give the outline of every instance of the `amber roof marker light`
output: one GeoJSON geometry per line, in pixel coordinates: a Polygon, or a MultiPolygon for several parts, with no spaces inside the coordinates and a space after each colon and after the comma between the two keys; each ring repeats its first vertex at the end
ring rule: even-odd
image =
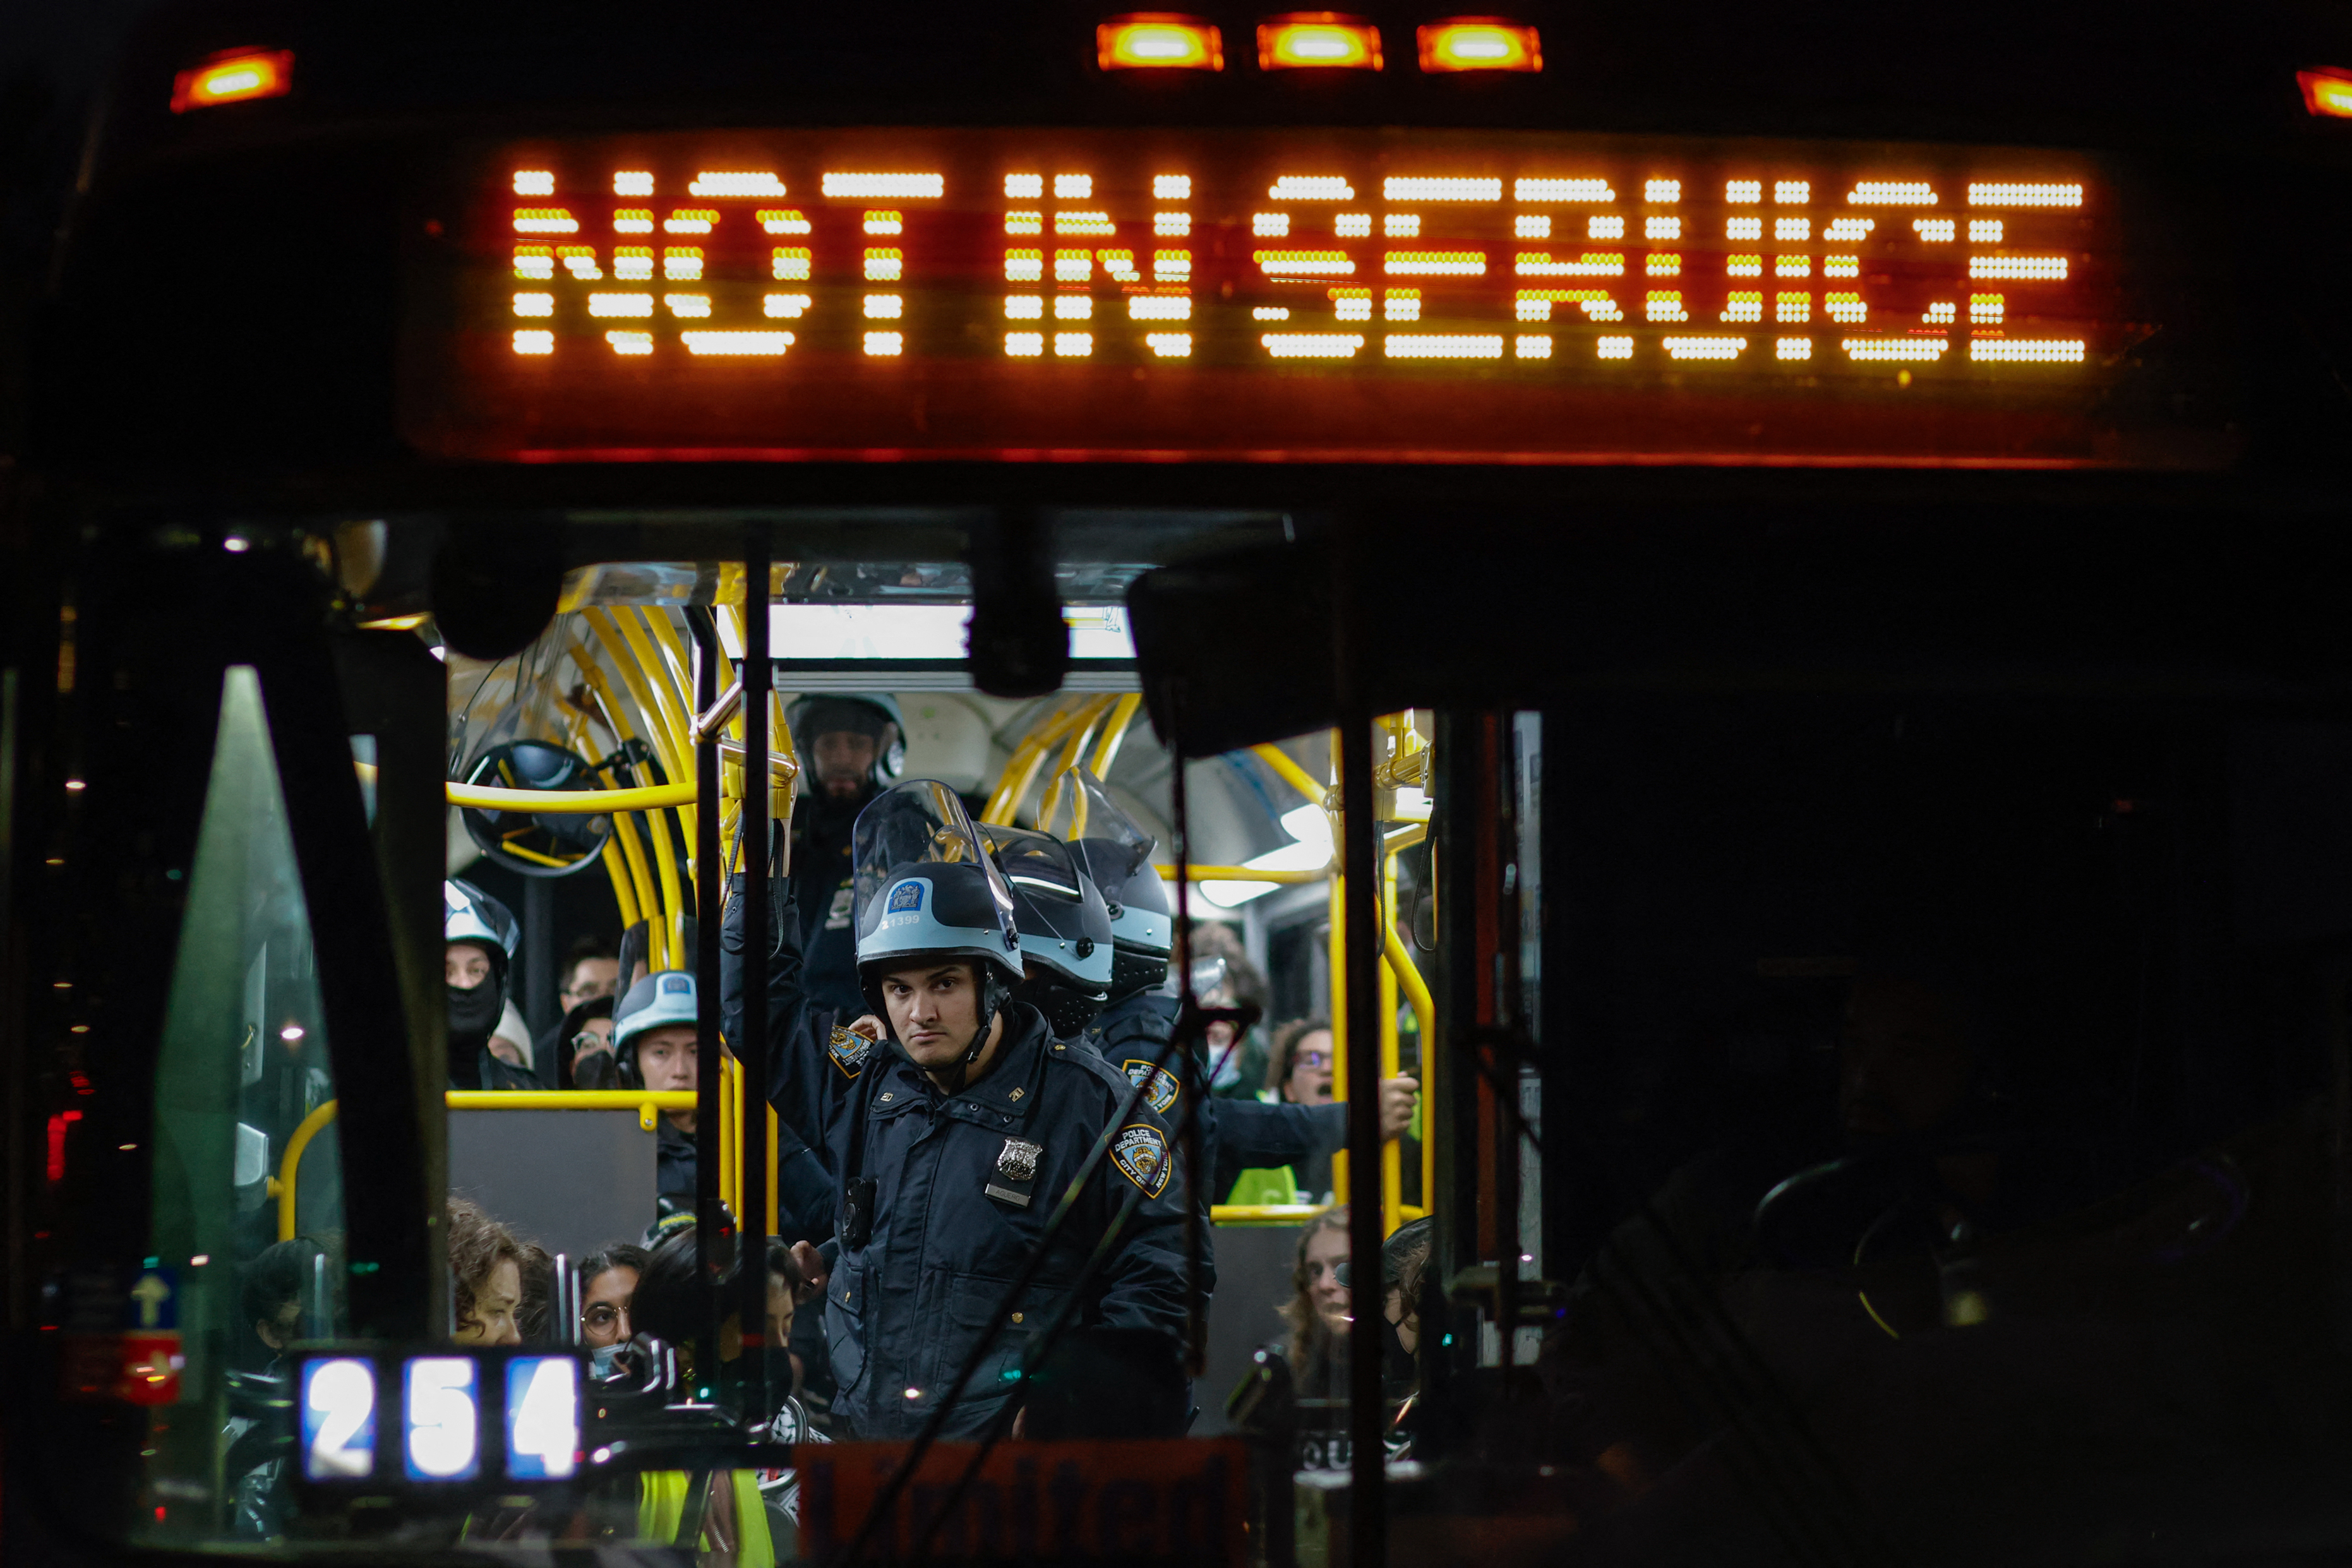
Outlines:
{"type": "Polygon", "coordinates": [[[294,57],[290,51],[247,47],[221,51],[175,76],[170,110],[175,113],[227,103],[284,96],[289,92],[294,57]]]}
{"type": "Polygon", "coordinates": [[[1543,68],[1538,28],[1499,17],[1460,16],[1439,19],[1417,28],[1418,60],[1422,72],[1435,74],[1483,71],[1538,72],[1543,68]]]}
{"type": "Polygon", "coordinates": [[[2299,71],[2296,77],[2308,113],[2315,117],[2352,119],[2352,70],[2329,68],[2299,71]]]}
{"type": "Polygon", "coordinates": [[[1099,25],[1097,31],[1098,66],[1101,70],[1170,69],[1223,71],[1223,62],[1220,28],[1195,16],[1172,13],[1133,13],[1109,18],[1099,25]]]}
{"type": "Polygon", "coordinates": [[[1333,12],[1296,12],[1267,17],[1259,24],[1255,33],[1261,70],[1329,69],[1382,70],[1383,63],[1378,27],[1359,17],[1333,12]]]}

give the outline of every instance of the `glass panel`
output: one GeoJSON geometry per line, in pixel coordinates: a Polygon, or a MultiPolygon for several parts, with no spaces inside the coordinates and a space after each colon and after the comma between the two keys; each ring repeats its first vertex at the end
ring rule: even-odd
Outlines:
{"type": "Polygon", "coordinates": [[[157,1066],[153,1228],[149,1246],[156,1265],[177,1278],[177,1323],[184,1356],[178,1401],[152,1410],[146,1484],[136,1532],[158,1544],[205,1540],[260,1540],[282,1529],[285,1494],[276,1455],[252,1429],[255,1399],[284,1395],[263,1381],[283,1372],[278,1351],[295,1338],[328,1338],[342,1331],[340,1290],[343,1191],[331,1105],[334,1098],[306,909],[257,672],[240,665],[225,672],[218,734],[157,1066]],[[293,1202],[278,1196],[288,1150],[303,1144],[293,1202]]]}

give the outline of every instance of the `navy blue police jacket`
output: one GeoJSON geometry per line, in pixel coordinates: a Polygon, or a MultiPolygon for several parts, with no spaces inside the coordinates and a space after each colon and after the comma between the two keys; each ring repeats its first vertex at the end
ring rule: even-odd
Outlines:
{"type": "MultiPolygon", "coordinates": [[[[824,1332],[837,1388],[832,1410],[851,1436],[874,1441],[909,1438],[930,1416],[960,1366],[982,1345],[987,1352],[944,1429],[949,1437],[978,1436],[1011,1396],[1011,1373],[1075,1290],[1081,1269],[1129,1194],[1139,1204],[1075,1310],[1072,1325],[1154,1329],[1180,1337],[1186,1322],[1187,1286],[1181,1196],[1167,1121],[1146,1103],[1120,1119],[1132,1085],[1097,1054],[1052,1040],[1042,1014],[1024,1003],[1008,1007],[1000,1051],[985,1077],[945,1096],[896,1046],[834,1037],[835,1012],[812,1004],[801,977],[800,924],[786,909],[768,967],[772,1103],[825,1163],[838,1187],[861,1174],[877,1182],[868,1237],[861,1248],[843,1244],[825,1285],[824,1332]],[[1108,1128],[1113,1143],[1036,1276],[1001,1323],[994,1314],[1092,1146],[1108,1128]]],[[[730,1040],[740,1040],[743,955],[740,898],[731,900],[722,935],[722,1015],[730,1040]]],[[[1213,1267],[1202,1258],[1202,1289],[1213,1289],[1213,1267]]]]}
{"type": "Polygon", "coordinates": [[[1176,1000],[1139,992],[1109,1005],[1074,1042],[1099,1056],[1132,1083],[1155,1074],[1148,1103],[1172,1123],[1178,1118],[1183,1094],[1195,1094],[1201,1124],[1202,1165],[1212,1173],[1206,1202],[1222,1203],[1244,1169],[1292,1166],[1345,1145],[1345,1103],[1315,1106],[1219,1098],[1207,1093],[1198,1053],[1186,1051],[1181,1062],[1172,1058],[1154,1073],[1172,1034],[1176,1000]]]}

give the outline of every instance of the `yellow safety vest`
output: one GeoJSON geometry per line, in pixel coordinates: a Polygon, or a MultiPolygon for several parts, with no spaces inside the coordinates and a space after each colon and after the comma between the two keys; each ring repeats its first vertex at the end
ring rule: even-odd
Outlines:
{"type": "MultiPolygon", "coordinates": [[[[696,1550],[709,1550],[704,1542],[680,1542],[676,1539],[685,1511],[691,1478],[687,1471],[646,1471],[640,1477],[639,1541],[664,1545],[689,1545],[696,1550]]],[[[740,1469],[722,1472],[731,1485],[739,1538],[735,1554],[736,1568],[774,1568],[775,1555],[756,1471],[740,1469]]],[[[710,1515],[705,1509],[706,1528],[710,1515]]]]}

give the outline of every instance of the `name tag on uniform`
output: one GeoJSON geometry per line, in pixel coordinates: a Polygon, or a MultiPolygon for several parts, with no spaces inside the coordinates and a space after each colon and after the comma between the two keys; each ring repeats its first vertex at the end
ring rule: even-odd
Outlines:
{"type": "Polygon", "coordinates": [[[992,1198],[1025,1207],[1032,1203],[1031,1186],[1036,1176],[1043,1152],[1042,1145],[1018,1138],[1007,1137],[996,1162],[994,1178],[984,1185],[984,1194],[992,1198]]]}

